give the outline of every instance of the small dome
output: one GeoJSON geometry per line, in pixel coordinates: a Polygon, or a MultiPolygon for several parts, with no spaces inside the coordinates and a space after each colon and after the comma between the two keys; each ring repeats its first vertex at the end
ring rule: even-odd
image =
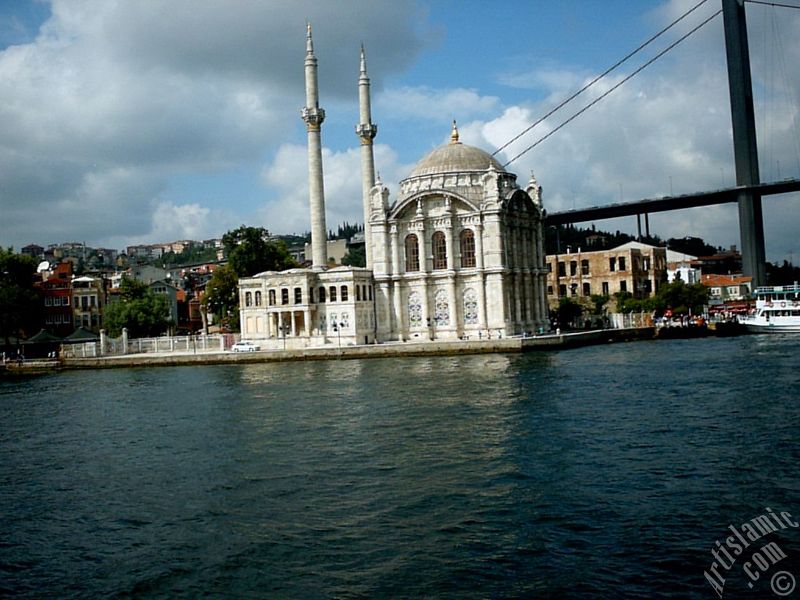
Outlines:
{"type": "Polygon", "coordinates": [[[492,165],[498,172],[505,172],[503,166],[492,156],[479,148],[463,144],[458,141],[458,132],[454,122],[453,130],[450,143],[437,148],[422,159],[413,169],[409,177],[414,177],[446,173],[472,171],[485,171],[492,165]]]}

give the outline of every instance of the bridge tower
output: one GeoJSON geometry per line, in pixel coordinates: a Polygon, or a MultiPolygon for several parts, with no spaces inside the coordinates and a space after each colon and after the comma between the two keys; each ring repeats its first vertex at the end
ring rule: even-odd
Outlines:
{"type": "MultiPolygon", "coordinates": [[[[760,183],[750,64],[744,0],[722,0],[733,136],[736,179],[737,186],[752,186],[760,183]]],[[[743,271],[753,277],[753,287],[766,284],[765,247],[761,196],[751,191],[740,191],[738,197],[739,220],[743,271]]]]}

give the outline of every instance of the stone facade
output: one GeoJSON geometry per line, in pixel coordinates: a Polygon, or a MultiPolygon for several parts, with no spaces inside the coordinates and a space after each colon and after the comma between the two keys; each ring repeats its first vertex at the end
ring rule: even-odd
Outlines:
{"type": "Polygon", "coordinates": [[[657,292],[661,284],[666,281],[666,272],[667,266],[666,249],[635,242],[630,242],[611,250],[588,252],[579,251],[547,256],[547,268],[548,272],[547,293],[548,301],[551,306],[556,306],[560,298],[567,297],[575,299],[586,298],[592,295],[610,296],[619,292],[629,292],[636,298],[645,298],[657,292]]]}

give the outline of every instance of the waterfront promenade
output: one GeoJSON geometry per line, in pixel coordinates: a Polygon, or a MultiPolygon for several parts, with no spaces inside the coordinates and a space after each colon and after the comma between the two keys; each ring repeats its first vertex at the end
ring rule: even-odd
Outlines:
{"type": "Polygon", "coordinates": [[[397,356],[423,356],[501,353],[517,353],[533,351],[559,350],[592,345],[650,339],[654,337],[654,328],[650,327],[596,330],[499,339],[383,343],[370,345],[313,347],[300,349],[270,350],[242,353],[227,351],[196,352],[192,351],[168,352],[153,352],[89,358],[70,358],[62,360],[27,360],[21,363],[10,362],[5,365],[6,371],[12,373],[29,373],[41,371],[133,367],[261,363],[291,361],[378,358],[397,356]]]}

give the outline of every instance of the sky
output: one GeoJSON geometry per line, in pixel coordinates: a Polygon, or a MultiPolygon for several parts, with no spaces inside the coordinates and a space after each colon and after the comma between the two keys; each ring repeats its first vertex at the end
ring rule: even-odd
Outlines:
{"type": "MultiPolygon", "coordinates": [[[[306,21],[311,21],[319,67],[320,104],[328,113],[322,131],[328,229],[361,220],[357,90],[360,45],[364,43],[372,89],[376,168],[392,196],[420,158],[449,139],[452,120],[457,120],[462,142],[493,152],[700,0],[531,0],[487,2],[483,0],[169,0],[5,0],[0,7],[0,246],[73,242],[120,249],[132,244],[218,237],[241,224],[264,227],[277,234],[309,231],[306,138],[302,119],[306,21]]],[[[719,15],[668,53],[507,167],[524,186],[533,170],[544,190],[543,201],[549,212],[732,186],[735,180],[722,20],[719,15]]],[[[800,176],[800,10],[748,3],[747,10],[762,182],[800,176]]],[[[670,32],[497,155],[504,164],[720,8],[720,0],[708,0],[670,32]]],[[[664,237],[698,236],[724,248],[739,243],[738,216],[734,204],[650,215],[651,232],[664,237]]],[[[800,262],[800,193],[764,198],[767,259],[800,262]]],[[[595,223],[599,229],[636,233],[635,217],[595,223]]]]}

